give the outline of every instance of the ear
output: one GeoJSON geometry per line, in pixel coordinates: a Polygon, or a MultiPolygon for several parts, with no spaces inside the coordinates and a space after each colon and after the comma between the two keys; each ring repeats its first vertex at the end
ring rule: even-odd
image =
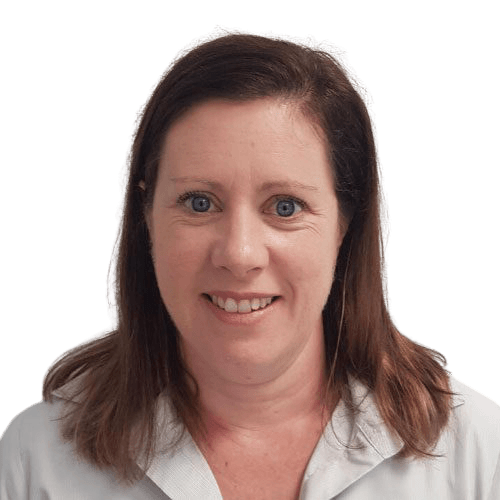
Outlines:
{"type": "Polygon", "coordinates": [[[145,183],[142,179],[139,183],[140,184],[138,184],[142,191],[145,191],[145,183]]]}

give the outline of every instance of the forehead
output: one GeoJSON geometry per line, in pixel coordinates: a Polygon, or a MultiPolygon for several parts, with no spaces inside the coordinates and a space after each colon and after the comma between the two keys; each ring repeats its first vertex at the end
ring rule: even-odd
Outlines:
{"type": "Polygon", "coordinates": [[[270,98],[263,98],[257,100],[242,102],[234,102],[219,100],[212,100],[196,105],[177,120],[167,132],[160,161],[161,176],[167,173],[175,177],[189,175],[200,177],[217,169],[223,170],[230,167],[232,171],[257,175],[287,174],[289,176],[306,178],[311,175],[318,174],[315,170],[322,170],[323,176],[330,170],[325,144],[321,131],[300,109],[298,103],[270,98]]]}

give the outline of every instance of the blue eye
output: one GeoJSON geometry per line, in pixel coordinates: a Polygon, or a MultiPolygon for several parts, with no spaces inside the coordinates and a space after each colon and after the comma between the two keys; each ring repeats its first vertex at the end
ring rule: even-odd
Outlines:
{"type": "Polygon", "coordinates": [[[191,207],[194,211],[199,212],[205,212],[209,210],[210,208],[210,201],[208,197],[198,195],[196,196],[191,197],[190,202],[191,200],[191,207]]]}
{"type": "MultiPolygon", "coordinates": [[[[177,204],[185,207],[195,213],[204,213],[209,211],[213,202],[210,197],[203,193],[194,191],[189,191],[178,197],[177,204]]],[[[305,203],[298,199],[290,196],[279,196],[274,204],[277,215],[281,218],[288,218],[302,211],[305,206],[305,203]]]]}
{"type": "Polygon", "coordinates": [[[207,195],[197,192],[187,192],[179,196],[177,200],[177,204],[184,207],[189,210],[196,213],[202,213],[210,211],[213,211],[213,204],[211,198],[207,195]]]}
{"type": "Polygon", "coordinates": [[[276,211],[279,216],[284,217],[289,217],[302,210],[302,206],[295,200],[291,198],[286,198],[288,199],[283,199],[279,200],[276,204],[276,211]]]}

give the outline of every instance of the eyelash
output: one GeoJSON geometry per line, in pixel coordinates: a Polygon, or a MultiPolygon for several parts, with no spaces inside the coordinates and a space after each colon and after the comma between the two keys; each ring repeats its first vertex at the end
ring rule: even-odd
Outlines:
{"type": "MultiPolygon", "coordinates": [[[[180,206],[185,206],[186,201],[195,197],[202,197],[207,198],[213,205],[213,201],[211,196],[203,192],[192,191],[188,191],[180,195],[177,200],[177,204],[180,206]]],[[[277,195],[273,197],[275,203],[282,201],[290,200],[294,202],[300,207],[301,211],[307,208],[307,204],[303,201],[293,196],[289,195],[277,195]]],[[[290,219],[297,214],[293,214],[292,216],[288,217],[290,219]]],[[[206,213],[204,212],[194,212],[192,213],[206,213]]],[[[288,219],[286,217],[282,217],[284,219],[288,219]]]]}

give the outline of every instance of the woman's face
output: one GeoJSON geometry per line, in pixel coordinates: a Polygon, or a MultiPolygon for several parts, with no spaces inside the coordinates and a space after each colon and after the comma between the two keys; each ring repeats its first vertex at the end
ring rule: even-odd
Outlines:
{"type": "Polygon", "coordinates": [[[152,210],[148,215],[157,280],[163,301],[179,331],[183,355],[195,374],[204,373],[245,383],[263,382],[284,372],[296,362],[306,362],[313,352],[323,348],[322,311],[330,291],[337,254],[341,242],[338,208],[325,147],[318,133],[294,104],[266,98],[243,103],[214,100],[196,106],[176,121],[166,135],[152,210]]]}

